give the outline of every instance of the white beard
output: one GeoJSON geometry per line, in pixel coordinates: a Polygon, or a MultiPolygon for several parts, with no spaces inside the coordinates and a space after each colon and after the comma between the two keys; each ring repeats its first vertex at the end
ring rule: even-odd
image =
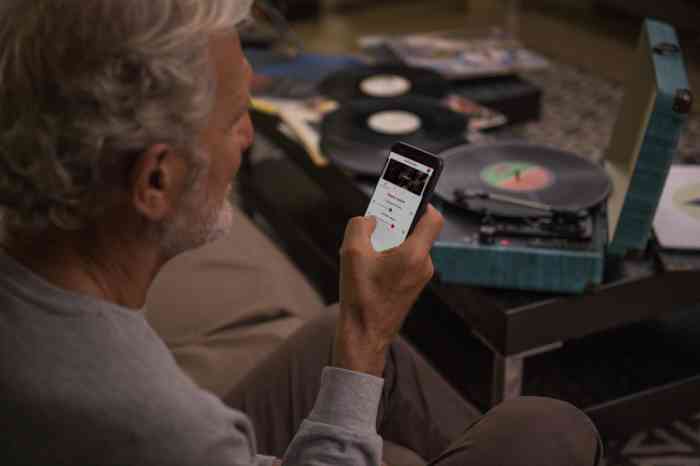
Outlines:
{"type": "Polygon", "coordinates": [[[200,201],[204,188],[200,180],[205,180],[204,175],[195,184],[194,188],[184,195],[187,197],[183,200],[183,206],[172,221],[165,226],[162,238],[162,246],[166,257],[171,258],[188,250],[196,248],[220,238],[232,230],[234,212],[228,194],[219,208],[202,207],[203,202],[200,201]]]}
{"type": "Polygon", "coordinates": [[[233,223],[233,217],[234,213],[232,205],[228,197],[223,203],[219,210],[214,222],[206,227],[206,235],[205,243],[213,242],[222,237],[231,231],[233,223]]]}

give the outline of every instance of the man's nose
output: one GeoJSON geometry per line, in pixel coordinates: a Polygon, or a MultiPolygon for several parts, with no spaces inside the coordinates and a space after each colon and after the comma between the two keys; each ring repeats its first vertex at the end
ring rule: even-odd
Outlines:
{"type": "Polygon", "coordinates": [[[243,126],[242,130],[244,139],[243,146],[244,151],[251,147],[254,141],[255,134],[255,130],[249,113],[247,113],[244,118],[243,126]]]}

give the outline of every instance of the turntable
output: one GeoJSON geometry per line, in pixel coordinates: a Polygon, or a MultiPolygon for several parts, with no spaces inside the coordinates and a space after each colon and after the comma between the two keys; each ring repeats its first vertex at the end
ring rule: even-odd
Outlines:
{"type": "Polygon", "coordinates": [[[606,258],[621,258],[630,251],[644,249],[650,234],[651,226],[683,124],[690,110],[692,99],[676,34],[670,25],[648,19],[644,25],[620,114],[607,151],[604,168],[575,155],[544,146],[516,142],[477,146],[458,146],[441,153],[446,165],[435,193],[442,202],[446,223],[432,251],[435,266],[442,281],[493,287],[556,292],[579,293],[602,282],[606,258]]]}

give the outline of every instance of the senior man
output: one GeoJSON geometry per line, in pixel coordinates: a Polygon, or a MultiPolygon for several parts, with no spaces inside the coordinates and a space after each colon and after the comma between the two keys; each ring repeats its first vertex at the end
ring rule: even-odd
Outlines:
{"type": "Polygon", "coordinates": [[[235,26],[248,12],[247,0],[5,0],[0,7],[0,202],[3,206],[3,235],[0,259],[0,408],[5,426],[0,445],[0,464],[181,465],[273,464],[379,464],[382,444],[376,425],[385,436],[442,465],[463,464],[594,465],[598,460],[598,436],[587,417],[563,402],[534,398],[505,403],[480,418],[396,336],[404,318],[433,271],[428,251],[442,224],[441,216],[431,207],[402,246],[379,255],[369,241],[375,220],[358,217],[349,222],[341,250],[341,297],[337,312],[306,325],[223,399],[197,387],[177,366],[170,353],[145,320],[142,312],[148,288],[161,267],[174,256],[222,236],[236,220],[227,198],[243,152],[253,141],[253,130],[248,113],[250,69],[241,52],[235,26]]]}

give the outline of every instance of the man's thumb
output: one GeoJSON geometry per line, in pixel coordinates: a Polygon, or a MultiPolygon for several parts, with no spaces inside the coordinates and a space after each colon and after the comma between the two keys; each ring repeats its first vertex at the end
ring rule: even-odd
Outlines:
{"type": "Polygon", "coordinates": [[[371,236],[377,225],[377,219],[373,216],[358,216],[350,219],[346,227],[343,244],[340,249],[355,248],[362,250],[368,248],[366,247],[372,248],[371,243],[371,236]]]}

